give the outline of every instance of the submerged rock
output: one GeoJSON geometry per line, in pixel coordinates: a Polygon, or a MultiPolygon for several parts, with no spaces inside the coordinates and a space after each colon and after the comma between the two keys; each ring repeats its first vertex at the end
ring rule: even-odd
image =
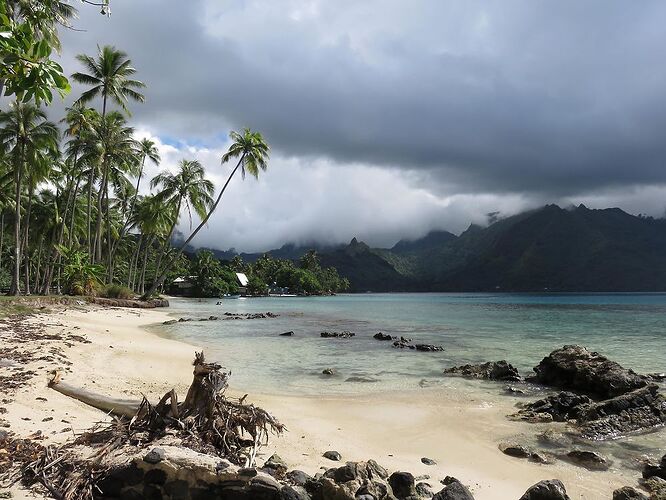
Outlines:
{"type": "Polygon", "coordinates": [[[483,364],[470,364],[449,368],[444,370],[444,374],[457,375],[469,378],[474,378],[501,381],[521,381],[522,379],[517,369],[503,359],[499,361],[482,363],[483,364]]]}
{"type": "Polygon", "coordinates": [[[599,454],[595,452],[584,450],[572,450],[566,454],[566,459],[575,464],[590,470],[609,470],[610,462],[599,454]]]}
{"type": "Polygon", "coordinates": [[[324,375],[331,376],[336,374],[337,373],[335,369],[333,368],[327,368],[322,371],[323,376],[324,375]]]}
{"type": "Polygon", "coordinates": [[[533,462],[545,464],[550,462],[545,457],[525,446],[513,443],[501,443],[497,446],[503,453],[511,457],[528,459],[533,462]]]}
{"type": "Polygon", "coordinates": [[[286,337],[289,336],[294,336],[294,332],[292,331],[287,331],[289,332],[285,332],[278,335],[281,336],[286,337]]]}
{"type": "Polygon", "coordinates": [[[387,334],[383,334],[382,332],[378,332],[377,334],[373,335],[373,338],[377,340],[386,341],[394,340],[392,336],[387,334]]]}
{"type": "Polygon", "coordinates": [[[435,352],[444,351],[444,348],[440,346],[436,346],[431,344],[416,344],[414,348],[418,351],[427,352],[435,352]]]}
{"type": "Polygon", "coordinates": [[[355,333],[348,331],[337,332],[333,332],[323,331],[325,332],[321,332],[320,336],[323,338],[351,338],[355,336],[355,333]]]}
{"type": "Polygon", "coordinates": [[[601,398],[612,398],[646,386],[647,382],[643,377],[598,353],[589,351],[584,347],[576,345],[566,345],[562,348],[553,351],[540,362],[534,369],[536,374],[533,380],[545,385],[566,389],[573,389],[589,395],[601,398]]]}
{"type": "Polygon", "coordinates": [[[547,480],[541,481],[528,489],[519,500],[570,500],[570,498],[567,494],[564,486],[561,481],[554,479],[552,480],[547,480]]]}

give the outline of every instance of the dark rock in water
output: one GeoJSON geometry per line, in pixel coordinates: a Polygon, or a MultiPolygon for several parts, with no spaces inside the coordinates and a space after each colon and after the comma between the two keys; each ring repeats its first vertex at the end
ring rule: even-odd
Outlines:
{"type": "Polygon", "coordinates": [[[614,491],[613,494],[612,500],[649,500],[649,497],[645,495],[637,490],[628,486],[626,486],[621,488],[614,491]]]}
{"type": "Polygon", "coordinates": [[[501,381],[521,381],[522,379],[517,369],[504,360],[494,362],[490,362],[474,365],[470,364],[454,367],[444,370],[444,374],[457,375],[469,378],[474,378],[501,381]]]}
{"type": "Polygon", "coordinates": [[[647,374],[642,376],[647,380],[651,382],[662,382],[666,381],[666,373],[653,373],[651,374],[647,374]]]}
{"type": "Polygon", "coordinates": [[[541,481],[528,489],[519,500],[570,500],[570,498],[567,494],[564,486],[561,481],[554,479],[552,480],[547,480],[541,481]]]}
{"type": "Polygon", "coordinates": [[[324,375],[326,375],[331,376],[336,374],[337,373],[335,369],[331,368],[327,368],[322,371],[323,376],[324,375]]]}
{"type": "Polygon", "coordinates": [[[444,351],[444,348],[440,346],[436,346],[431,344],[416,344],[414,348],[418,351],[425,352],[435,352],[444,351]]]}
{"type": "Polygon", "coordinates": [[[559,394],[550,396],[525,405],[521,410],[512,416],[517,419],[532,421],[539,415],[546,414],[550,415],[554,421],[563,422],[577,417],[583,405],[591,403],[590,397],[575,394],[571,392],[560,392],[559,394]]]}
{"type": "Polygon", "coordinates": [[[545,464],[549,462],[545,457],[534,451],[524,446],[518,444],[510,443],[502,443],[497,447],[505,454],[517,458],[523,458],[528,459],[533,462],[545,464]]]}
{"type": "Polygon", "coordinates": [[[506,386],[504,389],[505,393],[509,394],[520,395],[524,395],[525,391],[514,386],[506,386]]]}
{"type": "Polygon", "coordinates": [[[415,346],[410,344],[409,342],[404,340],[405,339],[401,339],[394,342],[392,343],[393,347],[398,348],[404,348],[415,349],[415,346]]]}
{"type": "Polygon", "coordinates": [[[564,448],[569,446],[572,442],[571,438],[561,433],[557,433],[551,429],[549,429],[537,435],[537,439],[540,444],[552,448],[564,448]]]}
{"type": "Polygon", "coordinates": [[[320,336],[323,338],[350,338],[355,336],[355,333],[349,331],[335,332],[330,332],[324,331],[326,332],[321,332],[320,336]]]}
{"type": "Polygon", "coordinates": [[[380,381],[378,380],[370,377],[360,376],[351,376],[346,379],[345,382],[369,383],[375,383],[380,381]]]}
{"type": "Polygon", "coordinates": [[[408,472],[395,472],[389,477],[388,482],[392,489],[395,496],[400,500],[415,496],[416,495],[415,482],[414,476],[408,472]]]}
{"type": "Polygon", "coordinates": [[[642,474],[643,478],[647,479],[653,477],[658,477],[662,479],[666,480],[666,455],[664,455],[661,460],[660,464],[648,463],[644,466],[642,474]]]}
{"type": "Polygon", "coordinates": [[[292,331],[287,331],[289,332],[285,332],[278,335],[280,336],[284,336],[285,337],[290,336],[294,336],[294,332],[292,331]]]}
{"type": "Polygon", "coordinates": [[[423,498],[432,498],[433,494],[432,488],[430,484],[426,482],[418,482],[415,486],[416,495],[423,498]]]}
{"type": "Polygon", "coordinates": [[[610,465],[609,461],[596,452],[581,450],[573,450],[566,454],[568,461],[585,468],[589,470],[608,470],[610,465]]]}
{"type": "Polygon", "coordinates": [[[461,483],[457,480],[453,479],[447,486],[432,497],[432,500],[474,500],[474,498],[469,490],[461,483]]]}
{"type": "Polygon", "coordinates": [[[534,380],[545,385],[567,389],[574,389],[590,395],[602,398],[612,398],[646,386],[647,383],[643,377],[598,353],[589,351],[584,347],[576,345],[568,345],[554,351],[540,362],[538,366],[534,367],[535,375],[534,380]]]}
{"type": "Polygon", "coordinates": [[[175,324],[179,322],[179,320],[172,319],[174,320],[168,320],[163,322],[163,325],[170,325],[175,324]]]}
{"type": "Polygon", "coordinates": [[[342,457],[340,453],[336,451],[326,451],[323,455],[323,457],[333,461],[340,461],[342,457]]]}
{"type": "Polygon", "coordinates": [[[193,320],[190,318],[186,318],[182,317],[178,319],[178,322],[188,322],[193,320]]]}
{"type": "Polygon", "coordinates": [[[436,461],[426,457],[422,457],[421,460],[422,463],[426,465],[436,465],[437,462],[436,461]]]}
{"type": "Polygon", "coordinates": [[[604,401],[597,402],[582,406],[579,410],[576,417],[582,436],[591,439],[604,439],[615,438],[666,424],[666,398],[658,390],[658,386],[651,385],[604,401]]]}
{"type": "Polygon", "coordinates": [[[379,340],[384,341],[388,341],[393,340],[393,337],[387,334],[383,334],[382,332],[378,332],[377,334],[373,335],[373,338],[379,340]]]}

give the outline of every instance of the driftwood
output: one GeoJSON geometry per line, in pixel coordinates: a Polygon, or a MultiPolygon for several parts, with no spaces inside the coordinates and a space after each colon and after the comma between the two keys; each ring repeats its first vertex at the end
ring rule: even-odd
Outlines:
{"type": "Polygon", "coordinates": [[[69,397],[76,399],[88,405],[113,415],[128,417],[130,418],[135,416],[142,401],[112,398],[80,388],[76,387],[61,380],[61,372],[55,371],[50,376],[48,386],[58,392],[69,397]]]}

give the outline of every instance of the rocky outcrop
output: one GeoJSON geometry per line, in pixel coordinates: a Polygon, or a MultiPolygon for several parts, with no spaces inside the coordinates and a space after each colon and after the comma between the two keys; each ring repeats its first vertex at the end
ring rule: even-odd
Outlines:
{"type": "Polygon", "coordinates": [[[500,381],[521,381],[522,379],[517,369],[503,359],[499,361],[482,363],[483,364],[470,364],[449,368],[443,371],[445,374],[462,376],[462,377],[500,381]]]}
{"type": "Polygon", "coordinates": [[[649,500],[649,497],[632,487],[626,486],[621,488],[614,491],[613,494],[612,500],[649,500]]]}
{"type": "Polygon", "coordinates": [[[634,432],[642,431],[666,424],[666,398],[659,392],[657,385],[651,385],[614,398],[581,406],[576,417],[582,436],[591,439],[605,439],[621,437],[634,432]]]}
{"type": "Polygon", "coordinates": [[[570,500],[565,488],[561,481],[554,479],[552,480],[547,480],[541,481],[528,489],[519,500],[570,500]]]}
{"type": "Polygon", "coordinates": [[[432,500],[475,500],[468,488],[455,478],[448,478],[443,481],[447,484],[445,487],[432,497],[432,500]]]}
{"type": "Polygon", "coordinates": [[[395,338],[390,335],[386,334],[381,333],[383,332],[379,332],[374,335],[373,336],[374,339],[384,341],[390,341],[394,339],[395,338]]]}
{"type": "Polygon", "coordinates": [[[444,351],[444,347],[430,344],[411,344],[412,340],[402,337],[398,338],[392,344],[394,348],[409,349],[424,352],[435,352],[444,351]]]}
{"type": "Polygon", "coordinates": [[[323,500],[397,500],[388,481],[388,472],[373,460],[369,460],[366,462],[348,462],[345,466],[327,470],[318,482],[320,486],[319,493],[322,496],[312,495],[323,500]]]}
{"type": "Polygon", "coordinates": [[[578,417],[582,405],[591,404],[591,398],[569,392],[562,392],[536,401],[532,403],[525,404],[521,410],[511,416],[511,418],[533,422],[546,421],[551,421],[564,422],[578,417]]]}
{"type": "Polygon", "coordinates": [[[574,464],[585,468],[589,470],[607,470],[610,466],[610,462],[599,454],[593,451],[581,450],[572,450],[566,454],[565,459],[574,464]]]}
{"type": "Polygon", "coordinates": [[[604,399],[618,396],[646,386],[647,382],[643,377],[598,353],[589,351],[584,347],[576,345],[568,345],[554,351],[544,358],[534,369],[536,374],[533,380],[539,383],[558,388],[575,390],[591,396],[604,399]]]}
{"type": "Polygon", "coordinates": [[[650,463],[645,464],[643,471],[643,478],[648,479],[653,477],[657,477],[666,480],[666,455],[664,455],[661,460],[660,464],[650,463]]]}
{"type": "Polygon", "coordinates": [[[511,457],[528,459],[531,461],[538,463],[548,463],[548,459],[536,452],[525,446],[514,443],[500,443],[499,448],[503,453],[511,457]]]}

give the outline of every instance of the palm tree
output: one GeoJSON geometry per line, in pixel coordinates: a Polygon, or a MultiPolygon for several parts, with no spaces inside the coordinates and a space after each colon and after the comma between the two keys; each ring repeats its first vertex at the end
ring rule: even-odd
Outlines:
{"type": "Polygon", "coordinates": [[[9,162],[14,178],[14,266],[10,294],[17,296],[20,292],[20,271],[22,247],[21,236],[21,200],[24,178],[28,165],[35,162],[44,151],[49,149],[56,150],[58,140],[58,129],[54,123],[47,121],[45,112],[34,105],[14,102],[9,111],[0,113],[0,148],[9,154],[10,158],[9,162]]]}
{"type": "Polygon", "coordinates": [[[111,252],[112,254],[111,260],[114,260],[117,249],[117,243],[124,238],[129,227],[133,216],[137,198],[138,197],[140,184],[145,166],[146,159],[150,159],[155,165],[159,165],[161,160],[158,149],[153,141],[147,138],[145,138],[138,142],[138,152],[141,156],[140,168],[137,177],[134,193],[129,208],[126,212],[125,222],[120,232],[117,242],[113,247],[111,252]]]}
{"type": "Polygon", "coordinates": [[[212,196],[214,192],[214,184],[205,178],[205,170],[201,163],[195,160],[183,160],[178,163],[178,172],[174,174],[167,170],[161,172],[150,181],[151,189],[160,188],[159,192],[155,197],[157,202],[162,204],[172,216],[170,228],[164,243],[162,251],[158,256],[155,278],[159,277],[159,269],[163,256],[166,252],[178,221],[183,204],[187,209],[190,225],[192,224],[192,209],[201,218],[205,217],[212,203],[212,196]]]}
{"type": "Polygon", "coordinates": [[[259,171],[267,170],[270,148],[259,132],[253,132],[246,127],[241,134],[233,130],[229,135],[233,141],[227,152],[222,157],[221,161],[223,165],[233,159],[238,158],[238,162],[230,174],[213,205],[197,227],[182,244],[160,275],[155,281],[148,292],[144,294],[144,298],[151,296],[163,283],[170,268],[185,248],[196,236],[200,230],[204,227],[219,204],[224,193],[231,180],[240,168],[243,180],[247,173],[258,179],[259,171]]]}
{"type": "Polygon", "coordinates": [[[136,69],[131,66],[131,62],[126,53],[108,45],[98,49],[97,59],[84,54],[77,55],[77,60],[85,66],[89,73],[76,72],[72,76],[73,80],[79,83],[91,86],[91,88],[84,92],[77,102],[86,103],[100,96],[102,97],[102,117],[106,115],[107,102],[109,98],[118,104],[129,115],[126,104],[129,99],[144,103],[145,97],[135,89],[145,88],[145,83],[129,78],[136,73],[136,69]]]}

